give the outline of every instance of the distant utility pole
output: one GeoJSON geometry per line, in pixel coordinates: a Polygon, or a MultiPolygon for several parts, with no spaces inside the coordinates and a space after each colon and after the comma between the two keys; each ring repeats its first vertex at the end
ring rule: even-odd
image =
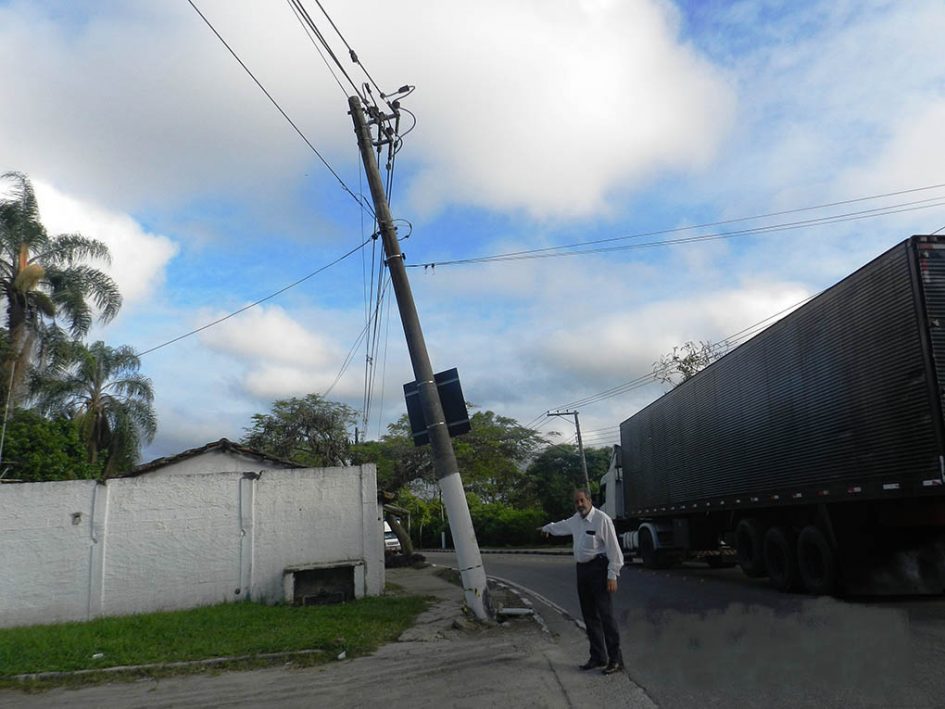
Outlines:
{"type": "Polygon", "coordinates": [[[547,416],[573,416],[576,428],[577,439],[581,460],[585,489],[590,493],[590,486],[586,461],[582,440],[579,422],[578,411],[560,411],[556,412],[548,412],[547,416]]]}
{"type": "Polygon", "coordinates": [[[373,148],[374,144],[358,97],[349,98],[349,107],[375,207],[375,214],[382,239],[389,271],[403,326],[433,455],[433,463],[447,512],[461,574],[466,603],[476,617],[482,619],[487,617],[485,609],[486,578],[457,463],[415,304],[409,284],[403,259],[373,148]]]}

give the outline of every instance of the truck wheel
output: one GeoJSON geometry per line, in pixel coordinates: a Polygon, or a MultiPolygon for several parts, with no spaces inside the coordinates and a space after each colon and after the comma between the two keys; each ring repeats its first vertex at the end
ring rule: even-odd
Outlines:
{"type": "Polygon", "coordinates": [[[644,567],[648,569],[658,569],[665,568],[664,557],[655,547],[650,530],[646,528],[642,528],[639,533],[639,546],[640,554],[644,567]]]}
{"type": "Polygon", "coordinates": [[[800,584],[795,538],[791,531],[777,525],[767,530],[764,539],[764,559],[769,578],[773,586],[783,592],[789,592],[797,590],[800,584]]]}
{"type": "Polygon", "coordinates": [[[740,521],[736,528],[736,547],[738,563],[745,575],[755,578],[762,577],[767,574],[764,558],[764,544],[763,544],[765,529],[761,523],[755,518],[745,518],[740,521]]]}
{"type": "Polygon", "coordinates": [[[829,595],[835,593],[838,588],[839,577],[836,553],[820,528],[814,525],[808,525],[801,531],[797,541],[797,557],[800,577],[806,590],[813,595],[829,595]]]}

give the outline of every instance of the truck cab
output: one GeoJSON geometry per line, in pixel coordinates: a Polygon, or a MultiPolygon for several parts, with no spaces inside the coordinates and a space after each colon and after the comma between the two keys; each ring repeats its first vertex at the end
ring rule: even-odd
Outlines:
{"type": "Polygon", "coordinates": [[[621,462],[621,449],[619,445],[614,445],[612,450],[610,464],[607,472],[600,480],[600,488],[598,508],[605,512],[615,523],[624,518],[624,499],[623,480],[621,462]]]}

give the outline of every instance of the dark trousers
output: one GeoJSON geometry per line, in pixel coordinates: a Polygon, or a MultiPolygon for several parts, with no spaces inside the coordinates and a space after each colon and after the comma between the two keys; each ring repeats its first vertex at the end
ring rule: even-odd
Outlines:
{"type": "Polygon", "coordinates": [[[618,628],[613,615],[612,602],[612,594],[606,589],[608,561],[606,557],[598,557],[590,562],[577,564],[577,582],[579,599],[590,647],[590,658],[595,661],[616,663],[622,661],[618,628]]]}

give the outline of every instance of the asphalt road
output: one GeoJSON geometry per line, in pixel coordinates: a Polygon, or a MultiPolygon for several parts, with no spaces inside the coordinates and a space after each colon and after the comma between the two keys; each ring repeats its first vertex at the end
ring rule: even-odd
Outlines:
{"type": "MultiPolygon", "coordinates": [[[[778,593],[761,580],[746,579],[737,569],[717,570],[694,564],[667,571],[648,571],[635,564],[624,567],[615,601],[629,674],[662,707],[847,707],[920,708],[945,706],[945,597],[867,598],[850,601],[778,593]]],[[[483,554],[487,574],[519,583],[580,618],[572,560],[568,557],[540,555],[483,554]]],[[[447,553],[428,553],[429,561],[453,566],[454,556],[447,553]]]]}

